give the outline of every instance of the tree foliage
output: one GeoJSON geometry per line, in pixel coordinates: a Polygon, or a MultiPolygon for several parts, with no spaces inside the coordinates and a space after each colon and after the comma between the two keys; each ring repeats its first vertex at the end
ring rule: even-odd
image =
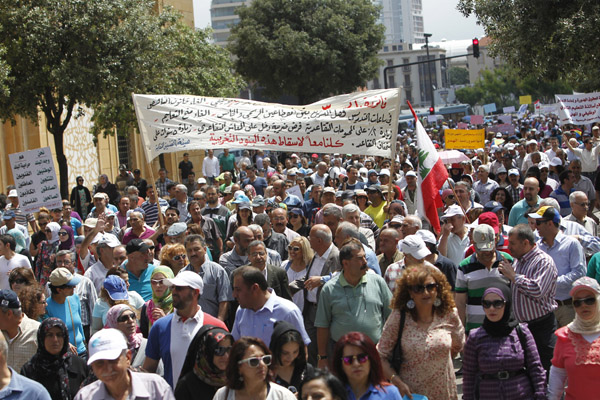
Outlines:
{"type": "Polygon", "coordinates": [[[555,103],[554,95],[561,93],[572,93],[572,88],[562,80],[552,82],[542,81],[534,77],[523,77],[513,68],[509,66],[503,66],[492,70],[483,70],[479,80],[471,86],[457,89],[455,93],[458,100],[462,103],[466,103],[472,105],[480,105],[492,103],[496,103],[496,107],[518,106],[518,97],[524,95],[531,95],[533,100],[539,100],[543,103],[555,103]]]}
{"type": "Polygon", "coordinates": [[[564,78],[579,91],[592,91],[600,88],[599,60],[597,41],[600,34],[600,2],[593,0],[459,0],[458,9],[466,16],[474,14],[492,41],[491,46],[492,53],[501,57],[519,70],[521,74],[550,82],[564,78]]]}
{"type": "Polygon", "coordinates": [[[67,193],[68,169],[63,150],[63,134],[71,119],[76,104],[83,104],[94,110],[94,133],[130,133],[135,120],[131,97],[131,93],[185,93],[201,95],[234,95],[241,86],[241,80],[230,73],[231,63],[226,53],[208,42],[208,32],[195,32],[181,23],[181,15],[168,8],[157,15],[154,0],[0,0],[0,46],[6,47],[6,60],[10,68],[9,79],[10,94],[0,96],[0,118],[7,120],[21,114],[37,123],[39,109],[45,114],[47,130],[53,134],[59,167],[61,192],[64,197],[67,193]]]}
{"type": "Polygon", "coordinates": [[[302,104],[330,95],[353,91],[375,76],[381,63],[376,56],[383,43],[384,26],[376,24],[380,11],[369,0],[255,0],[248,6],[238,8],[239,24],[233,27],[228,46],[236,57],[236,70],[248,80],[260,82],[268,96],[276,97],[285,94],[296,95],[302,104]]]}
{"type": "Polygon", "coordinates": [[[469,84],[469,72],[466,68],[458,67],[451,67],[448,71],[449,80],[451,85],[460,85],[469,84]]]}

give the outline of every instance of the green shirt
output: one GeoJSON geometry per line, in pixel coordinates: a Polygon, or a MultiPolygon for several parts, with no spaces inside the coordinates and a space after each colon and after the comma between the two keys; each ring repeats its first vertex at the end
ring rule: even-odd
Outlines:
{"type": "Polygon", "coordinates": [[[332,340],[337,341],[345,334],[354,331],[361,332],[369,336],[376,344],[380,338],[384,324],[391,312],[390,306],[392,294],[382,277],[373,273],[366,273],[357,285],[353,286],[348,283],[341,272],[324,285],[320,294],[315,322],[315,327],[329,328],[332,340]]]}
{"type": "Polygon", "coordinates": [[[235,155],[234,155],[230,153],[226,156],[224,153],[219,156],[219,162],[221,170],[222,171],[233,171],[234,169],[235,159],[235,155]]]}

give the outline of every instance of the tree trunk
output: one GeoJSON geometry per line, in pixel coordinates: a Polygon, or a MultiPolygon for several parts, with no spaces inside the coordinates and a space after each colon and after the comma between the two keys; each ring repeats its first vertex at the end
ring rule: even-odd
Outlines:
{"type": "Polygon", "coordinates": [[[63,144],[64,140],[64,129],[59,128],[55,133],[53,133],[56,155],[57,160],[58,164],[59,174],[59,181],[60,191],[62,199],[69,199],[68,174],[68,165],[66,157],[64,153],[64,149],[63,144]]]}

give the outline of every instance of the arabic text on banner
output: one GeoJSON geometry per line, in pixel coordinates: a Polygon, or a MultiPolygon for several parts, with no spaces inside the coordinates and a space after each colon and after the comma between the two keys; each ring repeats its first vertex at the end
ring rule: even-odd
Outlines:
{"type": "Polygon", "coordinates": [[[132,95],[147,160],[151,160],[160,154],[193,149],[238,148],[330,153],[340,153],[389,156],[397,134],[399,107],[398,89],[367,91],[333,97],[306,106],[292,106],[239,99],[205,97],[182,95],[132,95]]]}
{"type": "Polygon", "coordinates": [[[485,129],[473,130],[451,129],[445,129],[445,149],[476,149],[485,147],[485,129]]]}
{"type": "Polygon", "coordinates": [[[15,185],[19,196],[19,203],[22,210],[27,213],[37,212],[41,207],[45,207],[49,209],[62,208],[62,202],[55,170],[51,151],[49,147],[45,147],[23,152],[9,154],[15,185]]]}
{"type": "Polygon", "coordinates": [[[600,121],[600,92],[593,92],[595,93],[568,95],[555,95],[558,102],[558,108],[557,113],[559,117],[559,125],[570,124],[582,125],[600,121]]]}
{"type": "Polygon", "coordinates": [[[486,130],[487,133],[499,133],[497,132],[504,133],[502,134],[507,133],[511,135],[515,133],[515,126],[512,124],[498,124],[500,125],[495,125],[487,127],[486,130]]]}

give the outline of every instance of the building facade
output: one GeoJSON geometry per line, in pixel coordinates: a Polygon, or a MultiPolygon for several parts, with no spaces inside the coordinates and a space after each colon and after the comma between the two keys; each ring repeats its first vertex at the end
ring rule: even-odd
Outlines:
{"type": "MultiPolygon", "coordinates": [[[[489,56],[489,52],[488,47],[491,41],[489,37],[484,37],[479,40],[480,58],[468,57],[468,61],[469,79],[472,84],[479,80],[483,71],[486,70],[492,70],[506,63],[501,58],[489,56]]],[[[471,44],[468,48],[468,52],[471,53],[473,49],[471,44]]]]}
{"type": "Polygon", "coordinates": [[[385,35],[384,44],[391,47],[395,45],[404,44],[425,43],[424,32],[424,23],[422,11],[422,0],[373,0],[373,3],[381,7],[381,12],[379,22],[385,26],[385,35]]]}

